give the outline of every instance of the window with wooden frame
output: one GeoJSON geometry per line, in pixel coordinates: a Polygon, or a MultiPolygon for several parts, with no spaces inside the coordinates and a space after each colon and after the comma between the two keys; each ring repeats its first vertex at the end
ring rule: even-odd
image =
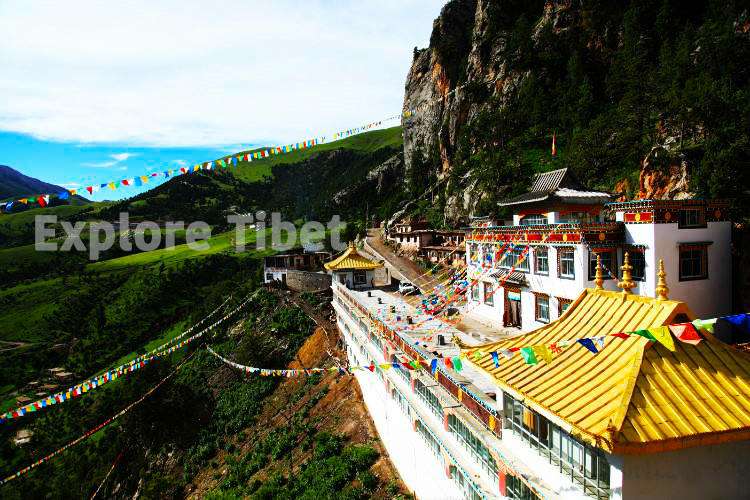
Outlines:
{"type": "Polygon", "coordinates": [[[572,302],[572,300],[567,298],[557,297],[558,307],[558,318],[563,315],[563,314],[568,308],[572,302]]]}
{"type": "Polygon", "coordinates": [[[505,253],[500,263],[500,268],[513,269],[523,272],[529,272],[529,259],[525,258],[521,262],[521,257],[524,252],[524,247],[519,245],[505,252],[505,253]]]}
{"type": "Polygon", "coordinates": [[[589,274],[588,278],[590,282],[595,279],[597,262],[597,255],[601,256],[603,279],[607,280],[612,279],[616,272],[617,266],[617,253],[615,248],[593,248],[589,253],[589,274]]]}
{"type": "Polygon", "coordinates": [[[708,259],[707,252],[709,243],[693,243],[689,244],[679,244],[679,280],[684,281],[708,279],[708,259]]]}
{"type": "Polygon", "coordinates": [[[484,300],[484,304],[492,306],[494,303],[494,296],[495,290],[492,284],[488,282],[483,282],[484,300]]]}
{"type": "Polygon", "coordinates": [[[695,208],[687,208],[681,209],[679,213],[678,228],[682,229],[685,228],[706,228],[705,210],[701,207],[697,207],[695,208]]]}
{"type": "Polygon", "coordinates": [[[536,321],[547,323],[550,321],[549,295],[540,293],[534,293],[535,299],[535,317],[536,321]]]}
{"type": "Polygon", "coordinates": [[[575,249],[572,247],[558,247],[557,251],[558,277],[566,279],[575,279],[575,249]]]}
{"type": "Polygon", "coordinates": [[[534,273],[540,275],[549,275],[549,261],[548,256],[549,256],[547,247],[538,247],[534,249],[534,273]]]}

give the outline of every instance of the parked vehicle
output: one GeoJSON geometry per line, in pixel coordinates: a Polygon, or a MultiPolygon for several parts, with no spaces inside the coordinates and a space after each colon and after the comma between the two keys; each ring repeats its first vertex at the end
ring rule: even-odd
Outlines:
{"type": "Polygon", "coordinates": [[[398,292],[403,295],[420,294],[419,288],[410,282],[406,281],[399,282],[398,292]]]}

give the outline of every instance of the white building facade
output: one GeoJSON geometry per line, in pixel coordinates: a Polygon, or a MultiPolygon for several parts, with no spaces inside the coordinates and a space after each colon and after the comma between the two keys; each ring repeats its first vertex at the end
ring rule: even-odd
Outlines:
{"type": "MultiPolygon", "coordinates": [[[[472,337],[439,321],[419,316],[419,312],[404,301],[382,290],[355,291],[333,282],[333,306],[350,365],[364,367],[354,372],[380,437],[392,461],[410,491],[418,498],[509,498],[520,499],[553,498],[579,499],[737,498],[744,496],[744,478],[750,471],[750,464],[743,459],[750,451],[746,433],[750,432],[750,405],[734,413],[734,420],[725,424],[715,419],[734,405],[742,407],[750,392],[743,388],[750,380],[738,367],[727,374],[733,381],[719,390],[712,380],[704,379],[699,370],[716,373],[713,362],[695,361],[701,366],[684,381],[698,392],[726,398],[705,416],[708,429],[679,439],[657,438],[656,431],[645,431],[646,442],[632,443],[631,430],[621,430],[607,447],[596,445],[586,424],[574,425],[555,410],[556,391],[548,391],[544,398],[529,396],[525,384],[535,385],[533,376],[521,384],[495,373],[486,359],[494,345],[470,345],[472,337]],[[446,341],[444,345],[432,339],[439,330],[446,341]],[[463,367],[456,369],[455,358],[463,359],[463,367]],[[473,356],[477,348],[483,358],[473,356]]],[[[568,380],[566,392],[584,391],[578,397],[565,399],[575,408],[580,397],[580,413],[607,418],[618,409],[596,394],[597,380],[583,381],[596,376],[625,391],[621,397],[616,391],[611,399],[633,409],[632,422],[655,418],[660,412],[637,395],[655,385],[647,377],[658,376],[662,382],[654,390],[672,400],[676,416],[689,408],[662,378],[676,376],[675,367],[639,368],[632,394],[618,382],[630,376],[616,364],[630,353],[638,360],[644,347],[649,357],[664,357],[677,365],[695,356],[690,349],[705,353],[718,348],[704,345],[678,348],[676,362],[668,351],[648,348],[644,338],[632,338],[625,353],[613,345],[596,357],[581,347],[566,349],[559,360],[524,368],[523,362],[513,370],[536,370],[542,385],[549,374],[564,368],[571,373],[552,375],[568,380]],[[577,387],[590,382],[592,390],[577,387]]],[[[556,329],[563,338],[575,335],[583,325],[591,331],[611,332],[620,323],[636,329],[644,321],[671,322],[691,314],[684,304],[601,290],[588,290],[571,305],[569,318],[556,329]],[[652,312],[627,317],[631,302],[652,312]]],[[[722,344],[723,355],[750,368],[750,363],[722,344]]],[[[684,423],[688,428],[704,417],[693,413],[684,423]]],[[[500,357],[499,365],[501,372],[511,362],[500,357]]],[[[683,428],[676,434],[687,435],[683,428]]]]}
{"type": "Polygon", "coordinates": [[[471,287],[467,298],[469,314],[484,323],[498,327],[515,327],[524,332],[540,327],[561,316],[571,302],[585,288],[594,286],[596,259],[600,256],[605,272],[604,289],[616,290],[616,273],[627,252],[636,285],[634,293],[654,297],[656,282],[656,262],[663,258],[667,274],[673,276],[671,296],[694,305],[695,314],[706,317],[723,315],[731,310],[731,224],[728,219],[727,202],[715,200],[644,200],[610,204],[606,193],[590,192],[565,186],[570,183],[569,176],[564,169],[537,176],[532,192],[500,204],[514,210],[512,226],[495,226],[482,222],[468,229],[466,241],[466,259],[471,287]]]}

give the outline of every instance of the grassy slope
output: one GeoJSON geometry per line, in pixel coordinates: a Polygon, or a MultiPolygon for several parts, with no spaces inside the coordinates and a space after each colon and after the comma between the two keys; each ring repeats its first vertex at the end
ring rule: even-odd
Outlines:
{"type": "MultiPolygon", "coordinates": [[[[384,147],[392,147],[397,148],[401,146],[403,141],[401,126],[371,131],[336,141],[321,144],[309,149],[297,150],[279,155],[251,162],[242,161],[238,163],[238,168],[233,171],[238,178],[247,182],[254,182],[270,176],[274,165],[296,163],[310,158],[321,152],[344,148],[364,152],[371,152],[384,147]]],[[[224,159],[250,152],[259,151],[266,148],[252,149],[224,157],[224,159]]]]}
{"type": "MultiPolygon", "coordinates": [[[[36,341],[28,336],[26,326],[41,319],[43,315],[51,313],[55,310],[48,297],[59,297],[66,294],[66,288],[59,277],[20,285],[0,291],[0,340],[18,341],[36,341]]],[[[222,252],[234,253],[234,231],[214,235],[208,240],[209,248],[205,250],[192,250],[185,244],[176,246],[172,249],[163,249],[126,256],[110,260],[89,264],[86,270],[92,272],[121,272],[143,267],[154,267],[164,263],[168,268],[188,259],[199,258],[222,252]]],[[[252,250],[256,239],[255,232],[249,232],[246,241],[248,251],[252,251],[259,255],[272,254],[271,250],[258,251],[252,250]]],[[[266,231],[266,238],[270,242],[270,230],[266,231]]],[[[30,252],[36,253],[31,247],[30,252]]]]}

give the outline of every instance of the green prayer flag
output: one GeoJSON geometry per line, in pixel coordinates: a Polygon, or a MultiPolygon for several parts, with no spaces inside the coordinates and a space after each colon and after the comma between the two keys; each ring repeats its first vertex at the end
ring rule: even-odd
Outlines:
{"type": "Polygon", "coordinates": [[[702,329],[714,334],[714,326],[717,320],[716,318],[711,318],[713,319],[708,319],[704,320],[700,319],[697,319],[692,322],[693,326],[697,329],[702,329]]]}
{"type": "Polygon", "coordinates": [[[520,352],[526,364],[533,365],[539,363],[533,351],[533,347],[525,347],[520,349],[520,352]]]}
{"type": "Polygon", "coordinates": [[[452,359],[452,363],[455,371],[459,373],[462,369],[462,363],[460,357],[456,357],[452,359]]]}
{"type": "Polygon", "coordinates": [[[648,340],[653,341],[657,341],[657,340],[648,329],[642,329],[632,332],[633,335],[638,335],[648,339],[648,340]]]}

